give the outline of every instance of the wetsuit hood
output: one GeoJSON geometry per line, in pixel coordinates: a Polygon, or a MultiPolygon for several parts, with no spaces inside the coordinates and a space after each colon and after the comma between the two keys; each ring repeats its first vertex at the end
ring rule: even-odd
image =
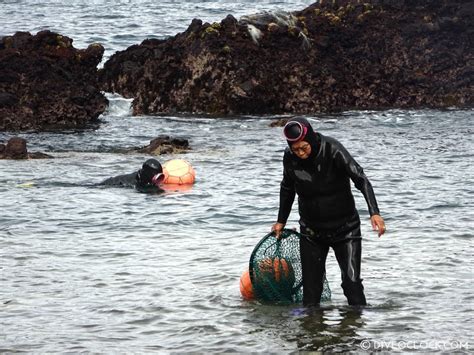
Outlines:
{"type": "Polygon", "coordinates": [[[142,168],[138,171],[137,176],[137,181],[141,186],[146,185],[153,184],[153,179],[156,175],[164,173],[163,172],[162,165],[155,159],[151,158],[153,159],[148,159],[142,166],[142,168]]]}
{"type": "MultiPolygon", "coordinates": [[[[311,145],[311,153],[309,158],[314,158],[317,154],[320,147],[320,138],[318,134],[314,131],[311,125],[307,119],[302,117],[296,117],[289,120],[285,126],[283,132],[287,141],[288,145],[291,150],[291,145],[295,143],[303,140],[307,142],[311,145]]],[[[303,159],[297,158],[301,160],[303,159]]]]}

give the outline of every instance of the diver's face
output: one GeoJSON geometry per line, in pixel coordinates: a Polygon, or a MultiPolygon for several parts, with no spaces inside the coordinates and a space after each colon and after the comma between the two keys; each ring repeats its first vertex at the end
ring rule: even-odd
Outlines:
{"type": "Polygon", "coordinates": [[[293,153],[297,155],[300,159],[307,159],[311,153],[311,145],[307,142],[303,140],[295,143],[291,144],[291,149],[293,153]]]}

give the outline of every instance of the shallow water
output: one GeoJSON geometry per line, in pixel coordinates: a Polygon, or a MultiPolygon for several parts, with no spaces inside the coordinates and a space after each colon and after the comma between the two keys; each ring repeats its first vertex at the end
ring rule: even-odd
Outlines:
{"type": "MultiPolygon", "coordinates": [[[[389,228],[381,240],[370,230],[363,196],[355,193],[364,224],[363,276],[370,306],[359,313],[347,308],[339,284],[338,268],[332,253],[328,261],[328,276],[334,298],[319,311],[304,310],[301,305],[270,307],[241,301],[237,283],[255,243],[268,231],[277,211],[283,142],[279,128],[270,128],[271,117],[217,120],[191,117],[132,117],[108,113],[99,129],[76,133],[22,134],[30,141],[30,151],[41,150],[53,155],[53,160],[0,161],[0,188],[3,210],[0,220],[0,254],[2,262],[0,301],[4,349],[31,351],[128,351],[169,350],[211,352],[238,351],[355,350],[363,340],[378,341],[468,341],[472,330],[472,180],[472,134],[469,121],[473,111],[391,111],[383,112],[355,112],[337,116],[310,117],[319,131],[339,138],[363,166],[372,181],[389,228]],[[152,196],[130,190],[90,186],[110,176],[133,171],[146,159],[146,155],[112,153],[113,149],[145,145],[152,137],[165,133],[189,138],[193,150],[184,156],[197,170],[197,181],[191,191],[152,196]]],[[[297,226],[297,214],[293,213],[288,226],[297,226]]],[[[160,156],[163,162],[176,156],[160,156]]],[[[116,100],[111,106],[120,112],[116,100]]]]}
{"type": "MultiPolygon", "coordinates": [[[[114,352],[187,351],[216,353],[313,350],[358,351],[368,345],[372,350],[413,351],[439,350],[469,352],[473,330],[472,314],[473,160],[472,110],[356,112],[308,117],[317,129],[342,141],[363,167],[372,182],[389,231],[380,239],[371,231],[364,198],[354,189],[363,224],[363,277],[369,306],[360,312],[347,307],[341,288],[338,267],[332,251],[328,259],[328,277],[334,298],[316,311],[297,306],[266,306],[242,301],[237,284],[255,244],[267,233],[276,217],[284,144],[280,128],[268,127],[274,117],[243,117],[216,119],[188,116],[130,117],[128,100],[110,95],[111,105],[100,126],[81,132],[19,134],[28,140],[29,151],[42,151],[55,156],[50,160],[0,161],[0,192],[2,211],[0,219],[0,351],[53,352],[114,352]],[[197,171],[197,181],[191,190],[157,195],[141,194],[129,189],[103,188],[92,186],[110,176],[136,171],[148,156],[135,153],[120,153],[120,149],[142,146],[161,133],[189,139],[193,150],[183,156],[166,155],[159,158],[162,162],[179,156],[190,161],[197,171]]],[[[105,38],[109,49],[121,49],[140,41],[134,38],[114,43],[114,33],[105,20],[106,5],[64,5],[63,20],[47,1],[43,10],[29,2],[3,2],[0,20],[6,21],[6,30],[13,27],[37,29],[50,22],[57,28],[68,28],[68,35],[87,44],[83,27],[65,21],[81,13],[95,25],[94,33],[105,38]],[[32,17],[42,11],[43,17],[32,17]]],[[[190,21],[186,11],[177,12],[166,21],[154,21],[143,14],[148,7],[153,15],[152,3],[142,2],[131,16],[144,16],[149,20],[132,32],[140,36],[156,22],[158,36],[184,29],[190,21]]],[[[199,2],[192,16],[219,20],[228,12],[246,13],[244,7],[261,6],[247,2],[199,2]]],[[[302,2],[267,2],[268,8],[298,8],[302,2]]],[[[187,7],[192,2],[168,2],[161,6],[187,7]]],[[[287,225],[297,227],[296,205],[287,225]]],[[[14,135],[0,132],[0,142],[14,135]]],[[[112,12],[127,13],[120,4],[112,12]]]]}

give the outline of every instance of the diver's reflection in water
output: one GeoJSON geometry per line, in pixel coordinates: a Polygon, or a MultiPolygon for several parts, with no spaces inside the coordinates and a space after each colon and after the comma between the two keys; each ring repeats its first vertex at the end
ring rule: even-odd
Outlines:
{"type": "Polygon", "coordinates": [[[356,350],[360,339],[358,339],[357,330],[362,327],[364,323],[361,316],[363,309],[348,306],[341,308],[327,308],[319,307],[299,309],[298,312],[300,317],[298,320],[301,326],[301,332],[297,339],[297,345],[299,350],[310,351],[343,351],[356,350]]]}

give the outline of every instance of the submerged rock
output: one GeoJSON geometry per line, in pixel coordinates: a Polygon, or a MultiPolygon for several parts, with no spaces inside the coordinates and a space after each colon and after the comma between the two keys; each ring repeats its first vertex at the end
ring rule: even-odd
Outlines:
{"type": "Polygon", "coordinates": [[[461,0],[374,0],[365,2],[354,0],[322,0],[301,11],[290,13],[265,13],[242,17],[239,21],[230,15],[220,22],[211,24],[195,19],[186,31],[166,40],[147,40],[115,54],[106,62],[99,75],[103,89],[133,99],[133,114],[184,112],[219,114],[308,113],[357,109],[408,108],[462,106],[472,106],[473,90],[472,54],[473,16],[472,4],[461,0]]]}
{"type": "Polygon", "coordinates": [[[30,153],[27,150],[27,142],[25,139],[18,137],[13,137],[8,140],[6,144],[0,143],[0,159],[13,159],[17,160],[26,159],[33,159],[54,158],[51,156],[40,152],[30,153]]]}
{"type": "Polygon", "coordinates": [[[104,49],[100,44],[92,44],[87,49],[81,50],[75,49],[72,45],[72,39],[49,31],[42,31],[33,36],[27,32],[18,32],[14,35],[0,38],[0,131],[11,130],[46,130],[81,127],[89,122],[98,118],[100,114],[104,112],[107,106],[107,101],[104,95],[100,92],[97,81],[97,64],[101,61],[104,49]]]}
{"type": "Polygon", "coordinates": [[[135,151],[152,155],[171,154],[177,154],[182,153],[191,149],[189,146],[189,140],[182,138],[172,138],[166,135],[161,135],[151,140],[149,145],[135,150],[135,151]]]}
{"type": "Polygon", "coordinates": [[[284,127],[289,120],[289,118],[283,118],[276,120],[272,121],[269,125],[271,127],[284,127]]]}

